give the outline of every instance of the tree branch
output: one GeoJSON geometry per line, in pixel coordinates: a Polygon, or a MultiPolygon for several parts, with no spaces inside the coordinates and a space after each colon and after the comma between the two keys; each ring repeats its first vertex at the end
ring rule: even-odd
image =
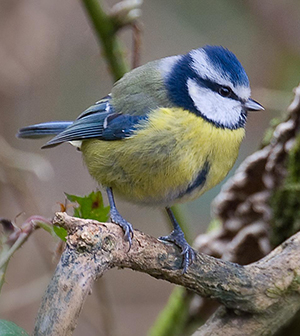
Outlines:
{"type": "Polygon", "coordinates": [[[99,0],[82,0],[85,9],[90,18],[94,28],[96,32],[96,35],[103,48],[103,52],[108,63],[112,74],[115,80],[120,79],[129,69],[129,67],[125,60],[124,56],[124,52],[116,36],[116,30],[114,24],[109,15],[105,13],[100,4],[99,0]]]}
{"type": "Polygon", "coordinates": [[[246,312],[246,316],[256,316],[255,321],[262,317],[262,321],[272,320],[274,324],[274,330],[282,324],[282,320],[277,317],[284,315],[286,319],[300,307],[299,293],[300,255],[300,234],[295,235],[260,261],[247,266],[242,266],[229,262],[223,261],[198,252],[196,259],[185,274],[182,274],[181,264],[182,257],[178,248],[171,244],[164,243],[135,229],[132,247],[128,252],[128,245],[123,238],[123,232],[117,225],[72,217],[64,213],[57,213],[52,224],[58,224],[66,228],[68,232],[66,248],[63,254],[43,299],[36,323],[34,335],[71,335],[84,302],[94,280],[100,277],[108,270],[114,267],[127,268],[146,273],[158,279],[163,279],[183,286],[202,296],[216,299],[232,311],[246,312]]]}
{"type": "Polygon", "coordinates": [[[117,32],[125,26],[132,25],[134,30],[134,67],[138,64],[139,60],[140,40],[140,26],[136,21],[139,17],[141,13],[139,8],[143,2],[138,0],[122,1],[114,6],[109,15],[103,10],[103,6],[100,0],[82,0],[82,3],[88,15],[95,30],[96,36],[99,42],[102,46],[104,55],[106,59],[113,77],[115,81],[121,78],[125,73],[129,71],[129,66],[124,56],[125,52],[122,47],[120,42],[117,37],[117,32]]]}
{"type": "Polygon", "coordinates": [[[46,218],[39,216],[31,216],[22,224],[20,228],[16,226],[10,221],[6,219],[0,219],[0,223],[3,227],[4,231],[2,235],[0,233],[0,292],[5,281],[5,275],[8,264],[10,259],[19,248],[26,242],[29,237],[37,228],[41,227],[51,233],[52,227],[50,222],[46,218]]]}

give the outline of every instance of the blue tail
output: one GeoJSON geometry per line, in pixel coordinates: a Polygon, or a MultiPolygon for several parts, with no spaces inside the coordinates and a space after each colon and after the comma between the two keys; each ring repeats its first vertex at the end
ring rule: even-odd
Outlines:
{"type": "Polygon", "coordinates": [[[18,138],[33,139],[42,138],[47,136],[54,135],[58,134],[62,132],[69,126],[73,124],[73,121],[55,121],[51,122],[48,122],[29,126],[22,128],[18,131],[17,136],[18,138]]]}

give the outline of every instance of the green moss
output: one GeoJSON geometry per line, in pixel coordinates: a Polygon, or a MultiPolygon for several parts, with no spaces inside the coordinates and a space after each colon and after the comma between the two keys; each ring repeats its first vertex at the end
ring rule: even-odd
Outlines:
{"type": "Polygon", "coordinates": [[[216,219],[212,219],[207,229],[207,233],[210,233],[215,231],[221,228],[222,227],[222,223],[219,219],[215,218],[216,219]]]}
{"type": "Polygon", "coordinates": [[[293,281],[293,282],[297,287],[298,288],[300,284],[300,275],[299,274],[295,274],[293,281]]]}
{"type": "Polygon", "coordinates": [[[279,244],[295,233],[300,230],[300,135],[298,135],[294,146],[290,152],[287,163],[287,168],[288,174],[283,184],[273,195],[271,199],[271,206],[273,210],[273,219],[271,225],[272,230],[271,237],[271,243],[275,246],[279,244]]]}
{"type": "Polygon", "coordinates": [[[274,299],[282,297],[286,292],[285,293],[285,289],[283,290],[277,287],[274,287],[267,289],[265,294],[270,298],[273,298],[274,299]]]}

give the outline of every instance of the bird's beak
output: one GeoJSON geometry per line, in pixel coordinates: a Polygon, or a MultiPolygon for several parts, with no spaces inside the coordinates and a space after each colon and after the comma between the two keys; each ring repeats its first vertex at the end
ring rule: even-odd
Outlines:
{"type": "Polygon", "coordinates": [[[250,98],[245,102],[245,104],[244,105],[246,110],[249,111],[257,111],[264,110],[264,107],[260,104],[254,100],[250,98]]]}

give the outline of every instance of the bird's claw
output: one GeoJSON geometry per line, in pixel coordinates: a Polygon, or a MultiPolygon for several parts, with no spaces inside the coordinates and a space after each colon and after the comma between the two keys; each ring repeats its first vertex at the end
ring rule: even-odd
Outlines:
{"type": "Polygon", "coordinates": [[[124,237],[127,242],[128,240],[129,247],[128,251],[130,250],[132,243],[132,239],[134,234],[132,225],[128,222],[121,216],[117,210],[111,210],[110,215],[111,221],[116,224],[120,226],[123,230],[124,232],[124,237]]]}
{"type": "Polygon", "coordinates": [[[188,267],[192,264],[195,259],[196,254],[192,247],[188,244],[184,236],[183,232],[175,231],[173,231],[170,235],[161,237],[159,237],[159,240],[170,242],[176,244],[182,250],[181,255],[183,256],[182,265],[183,270],[182,273],[186,273],[188,267]]]}

